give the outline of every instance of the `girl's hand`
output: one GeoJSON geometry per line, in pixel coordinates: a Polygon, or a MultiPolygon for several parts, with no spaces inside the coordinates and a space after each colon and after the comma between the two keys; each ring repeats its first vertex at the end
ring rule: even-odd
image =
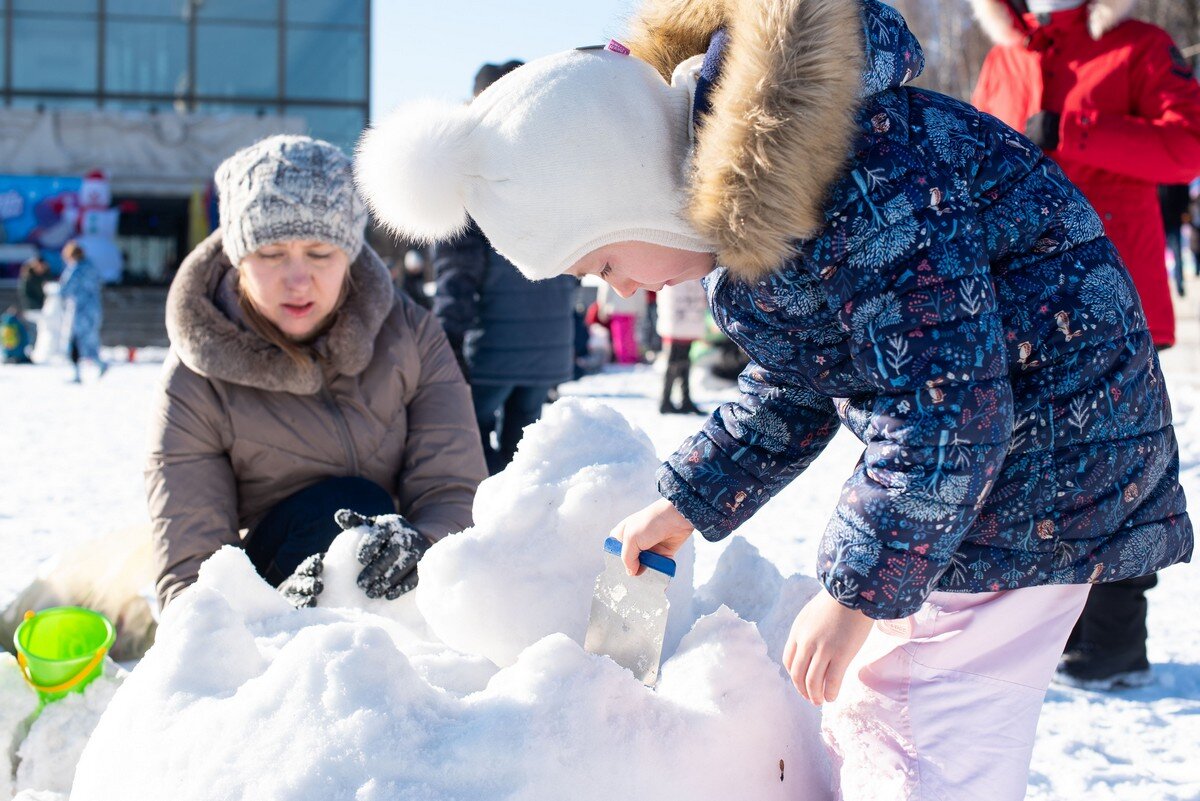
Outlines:
{"type": "Polygon", "coordinates": [[[783,653],[783,664],[800,694],[811,703],[817,706],[837,699],[846,669],[865,641],[873,624],[873,620],[857,610],[842,606],[826,592],[822,591],[809,601],[796,617],[783,653]]]}
{"type": "Polygon", "coordinates": [[[693,525],[677,511],[667,499],[661,499],[626,518],[613,529],[610,535],[622,541],[622,559],[630,576],[640,575],[645,568],[639,562],[640,553],[647,550],[673,558],[693,532],[693,525]]]}

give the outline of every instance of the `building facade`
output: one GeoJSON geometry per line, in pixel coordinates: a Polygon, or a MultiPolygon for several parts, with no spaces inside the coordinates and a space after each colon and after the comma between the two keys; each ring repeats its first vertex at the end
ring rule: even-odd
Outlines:
{"type": "Polygon", "coordinates": [[[307,133],[350,149],[368,120],[371,0],[0,0],[0,174],[77,176],[97,168],[109,174],[115,203],[121,208],[119,241],[126,258],[126,282],[163,283],[194,241],[213,205],[206,193],[215,165],[235,150],[271,133],[307,133]]]}

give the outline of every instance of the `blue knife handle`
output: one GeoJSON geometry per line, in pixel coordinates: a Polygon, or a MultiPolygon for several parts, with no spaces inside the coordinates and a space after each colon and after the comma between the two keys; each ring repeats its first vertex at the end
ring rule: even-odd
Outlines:
{"type": "MultiPolygon", "coordinates": [[[[639,556],[640,563],[647,568],[664,574],[669,577],[674,577],[676,570],[676,562],[672,559],[650,551],[643,551],[639,556]]],[[[622,542],[614,537],[608,537],[604,544],[605,551],[611,555],[621,556],[622,542]]]]}

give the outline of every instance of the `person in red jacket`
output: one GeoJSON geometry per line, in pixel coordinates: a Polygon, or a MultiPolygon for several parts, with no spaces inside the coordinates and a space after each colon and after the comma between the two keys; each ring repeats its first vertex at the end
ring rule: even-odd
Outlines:
{"type": "MultiPolygon", "coordinates": [[[[1175,343],[1174,316],[1165,259],[1165,238],[1156,185],[1188,182],[1200,174],[1200,88],[1189,65],[1164,29],[1129,18],[1135,0],[971,0],[983,28],[997,44],[986,57],[972,103],[1021,131],[1052,157],[1092,203],[1135,282],[1155,345],[1162,349],[1175,343]]],[[[1154,574],[1094,587],[1058,669],[1059,682],[1101,690],[1140,684],[1151,680],[1146,653],[1146,591],[1157,583],[1154,574]]]]}
{"type": "Polygon", "coordinates": [[[1128,267],[1140,295],[1155,344],[1161,348],[1175,343],[1174,316],[1165,263],[1165,239],[1155,187],[1159,184],[1187,183],[1200,174],[1200,90],[1191,68],[1164,29],[1129,18],[1135,0],[971,0],[984,29],[998,44],[987,56],[971,102],[1023,132],[1054,159],[1099,212],[1108,234],[1128,267]]]}

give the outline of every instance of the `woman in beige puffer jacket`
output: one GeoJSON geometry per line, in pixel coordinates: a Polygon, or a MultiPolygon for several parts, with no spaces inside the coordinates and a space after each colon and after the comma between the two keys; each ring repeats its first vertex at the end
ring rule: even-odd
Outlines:
{"type": "MultiPolygon", "coordinates": [[[[351,508],[367,516],[401,514],[381,521],[358,555],[365,566],[360,583],[369,594],[395,596],[415,584],[415,563],[429,543],[470,526],[473,496],[486,471],[468,389],[437,320],[395,290],[386,267],[361,238],[367,216],[351,182],[349,160],[333,146],[303,137],[272,137],[234,155],[217,172],[223,226],[186,258],[171,288],[166,316],[171,348],[158,391],[146,469],[148,504],[154,524],[159,598],[164,605],[195,581],[202,562],[224,545],[244,546],[257,569],[298,605],[312,605],[320,591],[320,556],[340,530],[332,518],[338,509],[351,508]]],[[[342,526],[363,521],[342,517],[342,526]]]]}

